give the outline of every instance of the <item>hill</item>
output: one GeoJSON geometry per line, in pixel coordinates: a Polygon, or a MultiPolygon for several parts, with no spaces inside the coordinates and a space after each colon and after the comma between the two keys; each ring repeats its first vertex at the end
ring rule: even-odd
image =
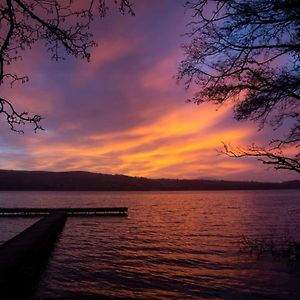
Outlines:
{"type": "Polygon", "coordinates": [[[300,189],[300,181],[297,180],[279,183],[233,181],[213,180],[197,180],[175,179],[151,179],[140,177],[133,177],[122,175],[114,175],[102,174],[78,171],[68,172],[25,171],[0,170],[0,190],[13,191],[43,191],[41,190],[50,191],[143,191],[158,190],[162,191],[191,190],[249,190],[272,189],[300,189]]]}

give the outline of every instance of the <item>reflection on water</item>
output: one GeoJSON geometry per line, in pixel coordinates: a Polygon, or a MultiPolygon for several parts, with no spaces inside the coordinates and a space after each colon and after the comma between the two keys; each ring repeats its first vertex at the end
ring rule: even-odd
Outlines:
{"type": "Polygon", "coordinates": [[[4,243],[6,241],[12,238],[17,234],[24,230],[26,228],[30,226],[38,220],[38,218],[2,218],[1,216],[0,221],[0,245],[4,243]]]}
{"type": "MultiPolygon", "coordinates": [[[[18,193],[1,193],[1,206],[129,206],[129,218],[115,218],[79,217],[69,218],[47,270],[33,299],[118,299],[262,299],[300,299],[299,274],[300,266],[281,260],[275,261],[268,257],[258,258],[239,253],[237,242],[242,235],[282,234],[288,230],[290,235],[300,238],[300,191],[263,191],[229,192],[84,192],[80,193],[76,192],[32,192],[22,193],[22,202],[18,193]]],[[[3,231],[0,235],[0,240],[4,240],[3,231]]],[[[14,228],[13,224],[9,224],[5,227],[14,228]]],[[[24,228],[28,221],[24,219],[24,228]]]]}

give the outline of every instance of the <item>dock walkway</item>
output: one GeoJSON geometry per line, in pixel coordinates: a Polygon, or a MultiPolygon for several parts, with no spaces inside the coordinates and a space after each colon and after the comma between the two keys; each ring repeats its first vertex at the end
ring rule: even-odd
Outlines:
{"type": "Polygon", "coordinates": [[[38,221],[15,237],[0,246],[0,299],[10,300],[19,299],[25,300],[29,299],[39,278],[45,267],[55,245],[56,241],[63,229],[67,217],[72,216],[127,216],[128,212],[128,207],[69,208],[0,208],[0,217],[33,217],[44,216],[38,221]]]}
{"type": "Polygon", "coordinates": [[[43,218],[7,242],[0,246],[0,298],[5,300],[22,299],[28,299],[32,292],[37,281],[46,265],[56,241],[64,226],[67,217],[65,212],[56,212],[43,218]]]}
{"type": "Polygon", "coordinates": [[[90,215],[99,216],[128,216],[128,207],[100,207],[94,208],[96,207],[78,208],[65,207],[59,208],[22,208],[0,208],[0,217],[16,217],[21,216],[19,217],[26,216],[43,216],[51,214],[55,212],[65,212],[69,216],[92,216],[90,215]]]}

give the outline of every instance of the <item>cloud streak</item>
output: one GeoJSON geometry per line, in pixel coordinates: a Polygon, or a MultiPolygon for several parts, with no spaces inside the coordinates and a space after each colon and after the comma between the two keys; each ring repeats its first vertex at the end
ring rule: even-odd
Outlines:
{"type": "Polygon", "coordinates": [[[49,61],[47,55],[42,47],[35,48],[32,56],[26,55],[26,59],[15,66],[23,73],[32,73],[30,83],[12,88],[6,87],[3,94],[14,101],[18,108],[39,113],[47,117],[44,121],[46,132],[34,134],[29,131],[23,136],[8,131],[4,121],[1,121],[0,162],[2,169],[50,170],[57,171],[83,170],[103,173],[122,174],[155,178],[167,177],[172,178],[214,178],[254,180],[281,180],[294,178],[289,174],[284,172],[279,176],[273,171],[259,170],[260,165],[253,160],[235,160],[219,154],[216,150],[222,147],[221,141],[242,145],[249,143],[256,139],[264,139],[263,132],[258,135],[255,128],[251,124],[232,121],[231,107],[221,107],[216,112],[216,107],[207,105],[197,106],[184,103],[193,91],[185,91],[182,85],[177,85],[174,77],[182,55],[180,48],[187,20],[181,1],[166,0],[162,1],[139,1],[136,5],[136,18],[111,15],[95,24],[94,33],[100,47],[93,49],[90,63],[69,58],[65,61],[57,63],[49,61]]]}

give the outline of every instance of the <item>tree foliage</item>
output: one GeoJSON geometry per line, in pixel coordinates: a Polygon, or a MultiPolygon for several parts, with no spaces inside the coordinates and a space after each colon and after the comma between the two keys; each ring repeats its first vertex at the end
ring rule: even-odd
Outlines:
{"type": "Polygon", "coordinates": [[[249,156],[259,157],[264,163],[273,165],[275,168],[292,170],[300,173],[300,155],[299,151],[300,143],[300,8],[298,0],[218,0],[214,1],[206,0],[186,1],[186,6],[193,15],[193,19],[190,23],[189,42],[184,45],[185,58],[181,63],[178,74],[178,80],[184,80],[187,88],[195,82],[199,89],[190,100],[198,104],[209,102],[216,104],[221,104],[233,101],[234,105],[235,119],[240,120],[252,120],[258,122],[261,130],[267,123],[274,128],[277,132],[287,128],[281,137],[271,140],[268,145],[261,146],[253,145],[247,148],[235,148],[225,145],[225,154],[236,157],[249,156]]]}
{"type": "MultiPolygon", "coordinates": [[[[57,60],[62,59],[67,55],[72,55],[78,58],[90,60],[90,49],[96,45],[90,29],[90,25],[96,14],[104,17],[108,9],[108,3],[104,0],[72,1],[74,0],[5,0],[0,2],[0,88],[5,81],[9,81],[11,85],[19,81],[24,82],[28,81],[28,77],[19,75],[11,71],[13,67],[7,67],[22,58],[22,52],[31,48],[36,42],[43,41],[52,59],[57,60]]],[[[15,109],[11,100],[5,99],[0,94],[0,113],[4,114],[6,119],[12,130],[23,133],[17,125],[21,125],[27,123],[33,123],[35,131],[43,129],[40,123],[42,117],[39,115],[29,116],[27,112],[19,113],[15,109]]],[[[122,14],[128,13],[134,15],[131,3],[127,0],[113,0],[114,4],[117,5],[122,14]]]]}

